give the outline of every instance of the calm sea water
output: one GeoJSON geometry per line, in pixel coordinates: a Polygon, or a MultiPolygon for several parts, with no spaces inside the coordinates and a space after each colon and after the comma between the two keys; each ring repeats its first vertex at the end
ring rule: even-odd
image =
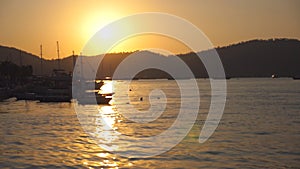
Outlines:
{"type": "MultiPolygon", "coordinates": [[[[32,101],[16,101],[12,99],[5,102],[0,102],[0,153],[0,168],[33,168],[37,167],[56,168],[300,168],[300,81],[289,79],[234,79],[228,80],[228,94],[226,106],[222,119],[217,129],[210,139],[202,144],[197,141],[210,104],[210,89],[209,80],[197,80],[201,95],[201,105],[196,122],[191,130],[181,143],[163,154],[148,158],[138,158],[122,157],[104,150],[97,143],[86,134],[80,124],[74,109],[74,103],[40,103],[32,101]]],[[[131,85],[132,92],[125,89],[122,81],[115,83],[114,89],[116,93],[113,106],[97,106],[98,114],[106,119],[109,124],[114,130],[132,137],[149,137],[160,133],[168,128],[175,121],[180,105],[180,97],[178,87],[174,81],[160,80],[152,81],[134,81],[131,85]],[[140,124],[130,121],[122,116],[122,112],[129,111],[124,105],[128,104],[124,99],[129,95],[131,104],[138,110],[146,110],[150,107],[148,96],[150,91],[157,88],[162,89],[167,97],[167,108],[160,118],[148,124],[140,124]],[[144,101],[139,101],[142,96],[144,101]]],[[[95,122],[92,127],[96,128],[100,134],[103,134],[103,143],[109,144],[109,139],[119,139],[117,135],[110,129],[105,129],[100,122],[95,122]]],[[[134,140],[130,142],[120,140],[122,144],[122,151],[132,151],[136,149],[134,140]]],[[[184,81],[188,85],[190,81],[184,81]]]]}

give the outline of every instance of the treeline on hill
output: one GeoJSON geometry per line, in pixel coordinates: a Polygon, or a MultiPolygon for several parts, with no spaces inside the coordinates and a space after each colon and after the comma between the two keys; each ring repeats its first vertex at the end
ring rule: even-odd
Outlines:
{"type": "Polygon", "coordinates": [[[8,61],[5,61],[0,63],[0,78],[1,84],[0,82],[0,87],[7,87],[13,85],[21,84],[25,82],[28,77],[31,77],[33,72],[32,67],[31,65],[21,66],[19,66],[13,63],[8,61]]]}

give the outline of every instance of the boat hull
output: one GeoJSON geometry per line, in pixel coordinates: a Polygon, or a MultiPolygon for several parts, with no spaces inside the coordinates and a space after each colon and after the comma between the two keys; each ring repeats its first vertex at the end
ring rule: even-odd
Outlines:
{"type": "Polygon", "coordinates": [[[77,100],[79,104],[85,105],[100,104],[109,104],[109,103],[111,99],[112,98],[108,98],[104,96],[98,95],[100,96],[90,97],[80,97],[75,100],[77,100]]]}

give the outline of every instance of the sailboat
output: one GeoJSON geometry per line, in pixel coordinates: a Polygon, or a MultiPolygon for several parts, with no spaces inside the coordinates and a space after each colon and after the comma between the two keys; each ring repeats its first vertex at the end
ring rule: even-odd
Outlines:
{"type": "Polygon", "coordinates": [[[77,83],[72,85],[75,85],[73,89],[75,89],[75,91],[73,91],[73,96],[78,102],[78,103],[83,105],[90,104],[109,104],[109,103],[112,98],[113,93],[102,94],[98,91],[104,84],[104,82],[102,81],[89,81],[85,80],[83,72],[83,67],[82,69],[83,64],[82,60],[82,56],[80,56],[80,68],[81,74],[78,80],[76,81],[77,83]]]}
{"type": "Polygon", "coordinates": [[[66,73],[65,70],[60,68],[59,46],[58,40],[57,42],[57,49],[58,61],[57,59],[58,64],[58,68],[53,70],[52,76],[45,79],[49,85],[49,87],[42,89],[39,90],[36,95],[36,99],[40,101],[41,102],[70,102],[72,98],[72,79],[71,75],[66,73]]]}

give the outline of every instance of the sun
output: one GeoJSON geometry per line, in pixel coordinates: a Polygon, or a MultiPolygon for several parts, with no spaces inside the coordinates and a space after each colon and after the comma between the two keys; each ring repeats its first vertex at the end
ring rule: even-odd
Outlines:
{"type": "Polygon", "coordinates": [[[102,10],[100,11],[92,11],[87,14],[86,15],[82,24],[81,31],[82,38],[83,38],[86,43],[91,37],[105,26],[122,17],[121,13],[119,12],[107,10],[102,10]]]}

